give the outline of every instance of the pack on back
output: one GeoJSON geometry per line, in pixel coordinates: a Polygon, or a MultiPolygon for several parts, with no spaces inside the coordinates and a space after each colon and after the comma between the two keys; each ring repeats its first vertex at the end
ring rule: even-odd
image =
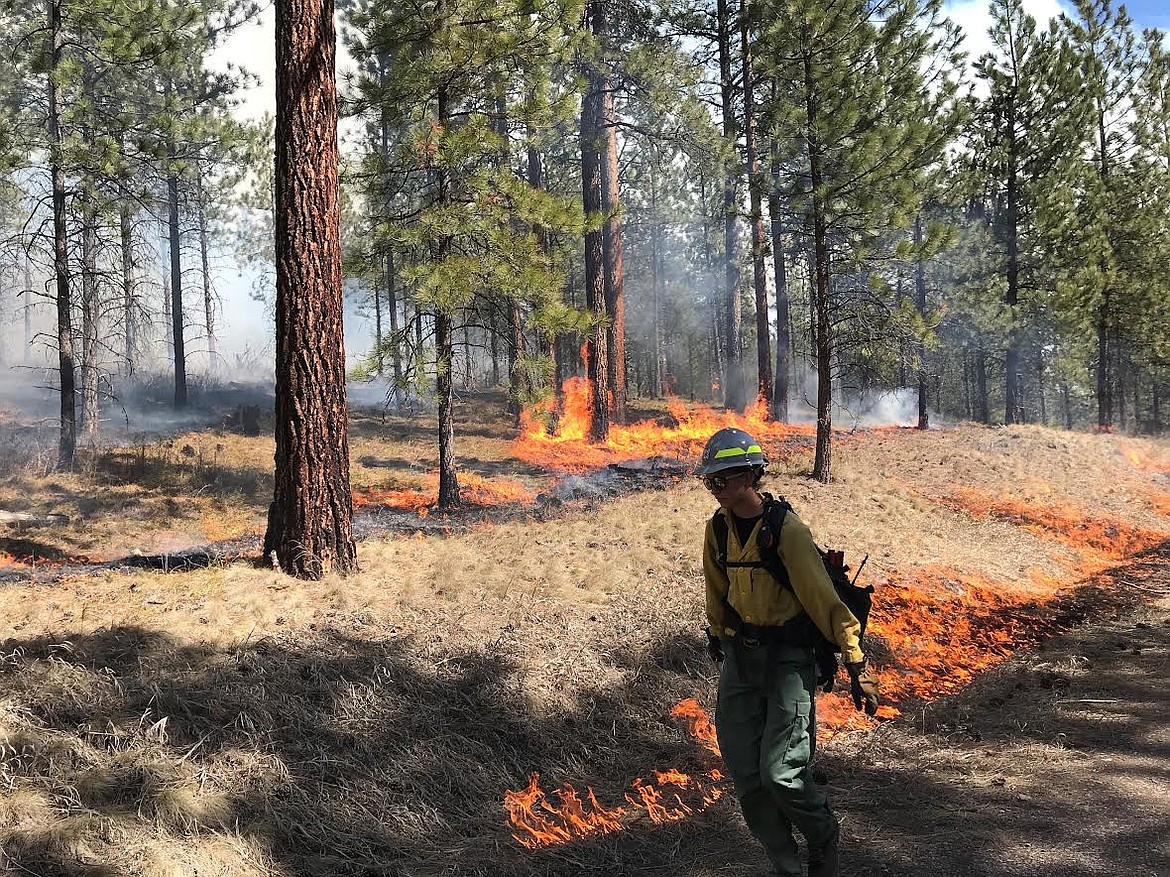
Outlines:
{"type": "MultiPolygon", "coordinates": [[[[768,493],[764,493],[764,512],[757,539],[761,560],[758,565],[763,568],[782,586],[794,592],[790,577],[779,556],[778,551],[781,528],[788,513],[793,507],[782,497],[778,500],[768,493]]],[[[844,553],[839,550],[822,550],[818,544],[816,547],[829,578],[838,596],[860,624],[860,637],[864,635],[872,605],[873,586],[858,587],[848,574],[850,567],[844,563],[844,553]]],[[[711,519],[718,550],[718,563],[725,568],[727,564],[728,523],[722,512],[718,510],[711,519]]],[[[813,624],[809,626],[815,629],[819,641],[816,646],[818,652],[840,653],[839,645],[825,637],[813,624]]]]}

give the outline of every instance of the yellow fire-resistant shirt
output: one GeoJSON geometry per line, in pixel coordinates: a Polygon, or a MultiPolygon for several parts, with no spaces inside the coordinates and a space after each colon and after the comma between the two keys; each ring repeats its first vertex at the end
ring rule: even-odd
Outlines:
{"type": "MultiPolygon", "coordinates": [[[[808,526],[789,510],[781,528],[778,550],[780,558],[790,577],[792,589],[783,586],[763,567],[724,567],[718,563],[718,549],[713,524],[708,520],[705,535],[703,562],[706,585],[706,611],[711,632],[733,636],[735,631],[724,622],[724,597],[747,623],[763,626],[779,626],[806,612],[826,638],[840,646],[843,661],[851,663],[865,660],[859,644],[860,624],[840,599],[828,576],[808,526]]],[[[727,562],[732,563],[749,563],[762,561],[756,538],[763,519],[757,521],[745,545],[741,545],[734,516],[729,510],[720,510],[727,520],[727,562]]]]}

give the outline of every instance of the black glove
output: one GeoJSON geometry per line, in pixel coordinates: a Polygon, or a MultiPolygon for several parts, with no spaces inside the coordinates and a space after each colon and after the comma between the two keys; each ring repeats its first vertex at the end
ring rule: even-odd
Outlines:
{"type": "Polygon", "coordinates": [[[868,671],[865,661],[846,663],[846,668],[850,677],[850,691],[855,707],[859,710],[864,709],[867,715],[874,716],[879,704],[879,683],[876,677],[868,671]]]}
{"type": "Polygon", "coordinates": [[[706,632],[708,641],[707,644],[707,652],[712,661],[717,664],[721,663],[725,657],[721,640],[708,629],[706,632]]]}
{"type": "Polygon", "coordinates": [[[838,671],[838,664],[836,654],[827,648],[817,648],[816,653],[817,675],[816,684],[825,694],[834,691],[835,677],[838,671]]]}

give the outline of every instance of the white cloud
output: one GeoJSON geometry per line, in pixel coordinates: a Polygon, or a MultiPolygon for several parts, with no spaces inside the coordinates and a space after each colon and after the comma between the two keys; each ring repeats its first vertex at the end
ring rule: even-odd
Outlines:
{"type": "MultiPolygon", "coordinates": [[[[965,35],[963,46],[968,55],[969,62],[973,63],[985,53],[992,51],[993,46],[988,32],[992,22],[989,0],[958,0],[958,2],[948,2],[944,4],[944,12],[950,19],[961,27],[965,35]]],[[[1022,4],[1025,11],[1036,19],[1039,31],[1047,29],[1048,23],[1063,12],[1070,11],[1056,0],[1023,0],[1022,4]]]]}

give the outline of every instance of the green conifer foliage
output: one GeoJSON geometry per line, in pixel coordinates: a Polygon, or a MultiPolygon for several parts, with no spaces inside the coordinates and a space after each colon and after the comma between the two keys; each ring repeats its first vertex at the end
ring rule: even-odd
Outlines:
{"type": "Polygon", "coordinates": [[[534,83],[571,59],[583,6],[574,2],[543,4],[478,0],[445,0],[420,7],[376,0],[351,10],[352,50],[357,58],[386,65],[386,77],[362,76],[360,106],[385,118],[396,134],[383,171],[396,175],[402,196],[387,211],[383,236],[400,256],[399,279],[426,314],[439,411],[439,506],[452,507],[461,501],[453,450],[452,391],[455,331],[494,300],[522,302],[529,321],[555,316],[565,275],[547,244],[554,232],[583,228],[579,207],[530,185],[525,175],[501,158],[516,130],[548,127],[563,108],[534,83]],[[502,105],[507,125],[498,124],[502,105]]]}
{"type": "Polygon", "coordinates": [[[789,174],[788,193],[802,222],[803,243],[812,256],[812,289],[817,373],[817,440],[813,476],[825,482],[831,478],[832,372],[838,325],[846,317],[838,305],[836,290],[842,277],[853,275],[891,228],[906,228],[920,207],[923,174],[941,156],[954,126],[950,107],[956,91],[949,75],[956,35],[941,14],[941,3],[886,0],[775,0],[763,9],[758,64],[776,83],[775,105],[769,109],[780,142],[799,145],[799,161],[789,174]]]}

